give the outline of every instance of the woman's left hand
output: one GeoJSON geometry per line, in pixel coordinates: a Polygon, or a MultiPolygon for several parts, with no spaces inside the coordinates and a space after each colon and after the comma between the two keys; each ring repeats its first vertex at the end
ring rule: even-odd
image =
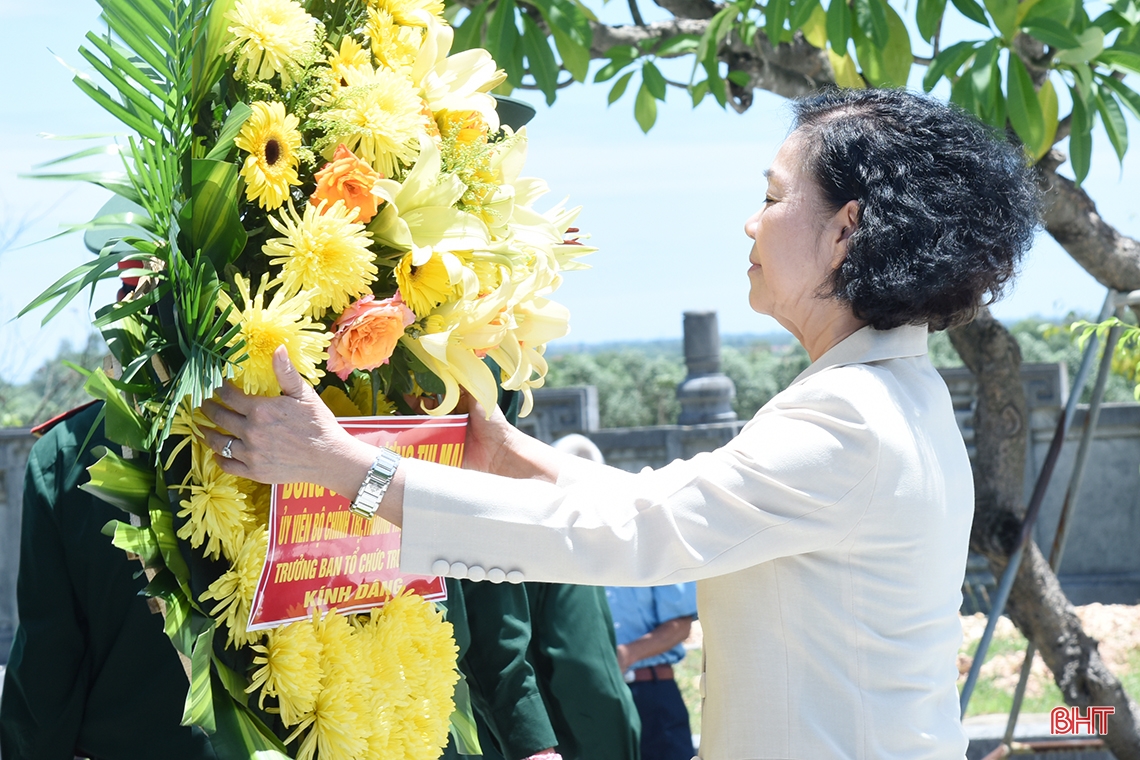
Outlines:
{"type": "Polygon", "coordinates": [[[248,396],[228,381],[218,389],[215,400],[204,401],[202,408],[207,417],[231,435],[204,429],[207,443],[215,453],[218,464],[227,473],[263,483],[306,482],[318,484],[352,497],[362,482],[375,456],[375,449],[353,437],[339,425],[332,413],[294,368],[284,347],[279,347],[274,355],[274,369],[283,394],[276,397],[248,396]]]}

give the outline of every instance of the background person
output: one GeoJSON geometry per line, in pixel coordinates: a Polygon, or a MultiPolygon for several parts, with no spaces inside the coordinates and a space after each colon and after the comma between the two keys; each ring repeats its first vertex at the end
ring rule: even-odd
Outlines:
{"type": "Polygon", "coordinates": [[[606,587],[606,595],[614,622],[619,666],[625,675],[641,720],[641,755],[643,760],[689,760],[694,752],[688,712],[677,684],[673,667],[687,655],[683,642],[688,638],[697,610],[695,583],[651,587],[606,587]]]}

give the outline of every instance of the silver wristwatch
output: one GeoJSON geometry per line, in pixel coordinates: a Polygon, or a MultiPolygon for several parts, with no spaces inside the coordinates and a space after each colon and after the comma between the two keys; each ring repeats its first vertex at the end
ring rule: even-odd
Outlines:
{"type": "Polygon", "coordinates": [[[400,455],[390,449],[382,448],[377,455],[362,484],[355,499],[349,509],[352,513],[368,519],[374,517],[401,460],[400,455]]]}

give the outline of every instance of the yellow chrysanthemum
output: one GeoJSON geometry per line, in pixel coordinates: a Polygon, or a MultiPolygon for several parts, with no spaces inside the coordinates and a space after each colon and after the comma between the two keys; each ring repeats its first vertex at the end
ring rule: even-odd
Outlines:
{"type": "Polygon", "coordinates": [[[285,741],[289,743],[307,729],[308,731],[297,752],[296,760],[312,760],[315,754],[322,760],[352,760],[366,756],[371,719],[367,712],[368,703],[359,687],[350,681],[338,681],[323,687],[317,698],[315,707],[285,741]]]}
{"type": "Polygon", "coordinates": [[[297,172],[298,162],[297,151],[301,147],[302,137],[297,128],[300,120],[295,116],[286,113],[283,103],[258,101],[251,105],[252,112],[234,140],[235,145],[248,153],[240,173],[245,180],[247,200],[257,201],[262,208],[271,210],[279,207],[289,195],[289,186],[301,184],[297,172]]]}
{"type": "MultiPolygon", "coordinates": [[[[349,382],[349,397],[362,416],[372,416],[372,402],[373,394],[370,379],[357,373],[349,382]]],[[[396,414],[396,409],[393,403],[382,395],[377,394],[376,401],[376,415],[388,416],[396,414]]]]}
{"type": "Polygon", "coordinates": [[[441,20],[445,4],[440,0],[370,0],[371,5],[390,14],[399,25],[426,27],[433,16],[441,20]]]}
{"type": "Polygon", "coordinates": [[[329,386],[320,393],[320,398],[336,417],[352,417],[361,416],[361,412],[343,390],[335,386],[329,386]]]}
{"type": "Polygon", "coordinates": [[[399,24],[387,10],[376,8],[369,8],[366,32],[371,44],[372,55],[380,65],[392,70],[403,73],[409,71],[414,64],[423,41],[423,32],[421,28],[399,24]]]}
{"type": "Polygon", "coordinates": [[[235,73],[239,77],[247,77],[257,80],[267,80],[280,73],[284,89],[290,88],[306,59],[312,56],[318,38],[318,22],[304,10],[300,3],[290,0],[237,0],[233,9],[224,17],[234,24],[227,29],[234,37],[223,50],[228,55],[238,50],[235,73]]]}
{"type": "Polygon", "coordinates": [[[400,259],[395,271],[399,290],[404,301],[419,318],[423,318],[434,308],[451,297],[455,293],[449,273],[440,254],[435,252],[421,265],[413,264],[414,252],[410,252],[400,259]]]}
{"type": "Polygon", "coordinates": [[[310,760],[316,752],[322,760],[350,760],[365,756],[374,718],[369,712],[370,670],[363,657],[363,641],[347,618],[332,611],[324,616],[315,611],[310,625],[319,651],[319,671],[321,675],[321,688],[312,710],[302,716],[296,728],[286,740],[288,744],[307,730],[297,754],[297,760],[310,760]]]}
{"type": "Polygon", "coordinates": [[[314,626],[306,620],[288,624],[268,632],[265,644],[252,646],[255,653],[253,663],[257,668],[246,691],[250,693],[260,689],[259,706],[263,708],[265,697],[276,698],[283,723],[288,727],[294,726],[315,709],[318,695],[321,689],[320,655],[321,650],[314,626]]]}
{"type": "Polygon", "coordinates": [[[179,538],[188,539],[194,549],[206,544],[204,555],[215,559],[222,555],[231,560],[237,557],[245,540],[247,528],[253,519],[245,495],[238,486],[236,477],[223,472],[217,464],[213,453],[200,441],[192,439],[192,462],[190,484],[185,487],[190,493],[189,498],[181,501],[178,516],[187,518],[187,522],[176,532],[179,538]]]}
{"type": "Polygon", "coordinates": [[[246,499],[254,525],[250,530],[267,526],[271,506],[272,486],[243,478],[237,478],[237,487],[246,495],[246,499]]]}
{"type": "Polygon", "coordinates": [[[288,296],[305,290],[309,296],[309,314],[320,318],[328,308],[337,313],[347,308],[352,300],[370,292],[370,285],[376,278],[378,270],[373,262],[375,255],[368,249],[372,237],[363,224],[356,222],[356,209],[346,209],[344,201],[338,200],[332,206],[305,204],[303,214],[299,214],[291,203],[281,213],[281,220],[269,216],[269,223],[284,237],[269,239],[262,249],[265,254],[272,257],[269,264],[283,266],[278,279],[282,284],[282,289],[288,296]]]}
{"type": "Polygon", "coordinates": [[[285,345],[291,361],[302,377],[314,384],[324,374],[320,367],[327,357],[326,350],[332,334],[322,332],[323,326],[306,316],[309,310],[308,294],[303,292],[287,297],[279,288],[266,307],[264,300],[268,277],[264,275],[257,295],[251,298],[248,282],[238,274],[235,279],[243,304],[230,312],[229,322],[242,326],[236,340],[244,341],[245,358],[236,366],[234,381],[248,394],[270,396],[279,394],[280,390],[273,367],[273,354],[278,346],[285,345]]]}
{"type": "Polygon", "coordinates": [[[345,80],[349,84],[321,101],[319,110],[312,115],[328,132],[322,142],[322,156],[331,161],[338,144],[342,143],[356,155],[386,177],[396,174],[399,166],[411,163],[419,150],[419,136],[424,130],[423,106],[419,96],[407,77],[383,68],[368,72],[348,71],[345,80]]]}
{"type": "Polygon", "coordinates": [[[420,597],[408,594],[390,600],[381,611],[374,611],[360,633],[365,659],[371,669],[373,692],[388,704],[387,737],[383,737],[383,730],[375,733],[368,748],[377,756],[428,760],[438,757],[448,739],[448,721],[454,707],[453,694],[458,675],[455,669],[457,654],[451,624],[444,621],[434,605],[420,597]]]}
{"type": "Polygon", "coordinates": [[[244,646],[259,640],[261,632],[249,632],[246,628],[250,613],[251,604],[266,556],[268,543],[268,529],[263,526],[246,539],[230,569],[210,585],[200,598],[203,602],[211,599],[219,601],[210,612],[211,616],[225,624],[227,628],[227,646],[244,646]]]}
{"type": "Polygon", "coordinates": [[[346,34],[341,40],[339,49],[332,49],[334,53],[328,57],[327,62],[332,72],[334,80],[338,82],[340,86],[348,86],[348,77],[351,73],[370,72],[372,67],[369,53],[354,39],[346,34]]]}

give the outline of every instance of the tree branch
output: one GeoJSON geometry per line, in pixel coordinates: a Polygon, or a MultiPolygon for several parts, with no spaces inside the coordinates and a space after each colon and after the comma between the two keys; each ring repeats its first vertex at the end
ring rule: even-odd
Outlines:
{"type": "Polygon", "coordinates": [[[655,0],[656,4],[679,18],[698,19],[711,19],[718,11],[722,9],[723,5],[712,0],[655,0]]]}
{"type": "Polygon", "coordinates": [[[1066,159],[1059,151],[1051,151],[1038,165],[1040,186],[1044,197],[1043,219],[1047,231],[1079,264],[1103,285],[1123,291],[1140,290],[1140,242],[1119,232],[1099,215],[1094,202],[1083,189],[1078,188],[1073,181],[1057,174],[1056,169],[1066,159]]]}
{"type": "MultiPolygon", "coordinates": [[[[996,578],[1000,578],[1019,539],[1024,508],[1022,501],[1028,432],[1025,396],[1020,377],[1020,351],[1014,337],[985,309],[972,323],[949,331],[951,341],[978,381],[974,426],[977,449],[974,459],[975,515],[971,533],[971,548],[986,557],[996,578]]],[[[1095,640],[1085,634],[1070,602],[1065,596],[1056,577],[1035,544],[1030,543],[1014,583],[1006,610],[1016,625],[1039,649],[1068,705],[1110,705],[1115,707],[1105,740],[1118,760],[1140,760],[1140,711],[1102,661],[1095,640]]]]}

